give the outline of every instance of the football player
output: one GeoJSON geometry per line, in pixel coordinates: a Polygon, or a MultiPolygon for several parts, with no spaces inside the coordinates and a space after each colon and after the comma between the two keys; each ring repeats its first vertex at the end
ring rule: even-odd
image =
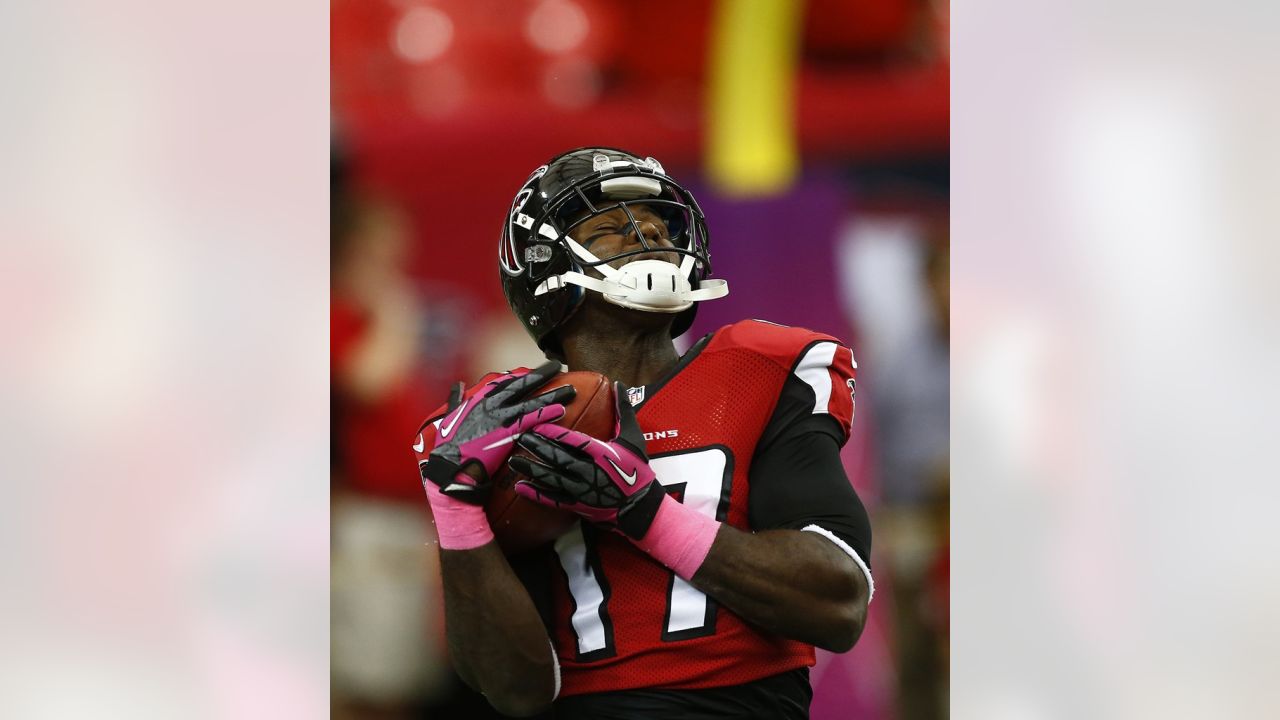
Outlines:
{"type": "Polygon", "coordinates": [[[583,148],[560,155],[535,171],[517,194],[503,225],[499,250],[500,275],[508,303],[551,362],[498,375],[463,393],[459,385],[448,402],[425,423],[414,445],[440,540],[449,645],[459,674],[505,715],[531,715],[554,706],[557,718],[620,718],[807,717],[816,647],[844,653],[859,639],[872,593],[870,522],[838,459],[854,414],[855,364],[850,349],[831,336],[754,320],[738,322],[706,335],[681,356],[672,341],[691,326],[697,303],[726,295],[726,281],[711,279],[708,229],[696,200],[655,161],[612,148],[583,148]],[[583,520],[519,576],[494,542],[483,508],[491,477],[506,463],[520,475],[515,490],[529,500],[575,511],[583,520]],[[615,438],[606,442],[554,425],[573,388],[533,396],[563,365],[615,380],[618,420],[615,438]]]}

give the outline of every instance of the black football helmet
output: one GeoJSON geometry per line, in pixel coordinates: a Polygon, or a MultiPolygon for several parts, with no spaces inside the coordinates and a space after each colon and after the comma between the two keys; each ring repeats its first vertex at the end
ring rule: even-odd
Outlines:
{"type": "Polygon", "coordinates": [[[702,212],[689,191],[667,175],[659,162],[613,148],[589,147],[565,152],[534,171],[516,195],[503,225],[499,250],[500,277],[510,306],[542,350],[555,357],[563,356],[554,332],[582,306],[586,289],[600,292],[608,302],[639,310],[676,314],[671,333],[674,338],[689,329],[696,311],[696,302],[725,296],[728,290],[725,281],[707,279],[711,271],[708,233],[702,212]],[[621,208],[641,246],[606,257],[597,257],[570,237],[571,230],[594,216],[621,208]],[[655,248],[641,230],[630,208],[642,204],[662,219],[671,247],[655,248]],[[614,269],[609,262],[657,250],[680,259],[679,263],[639,258],[614,269]]]}

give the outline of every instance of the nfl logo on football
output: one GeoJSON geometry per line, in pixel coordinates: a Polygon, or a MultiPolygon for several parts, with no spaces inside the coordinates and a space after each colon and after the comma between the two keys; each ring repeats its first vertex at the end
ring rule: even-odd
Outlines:
{"type": "Polygon", "coordinates": [[[628,388],[628,399],[633,407],[643,401],[645,396],[645,386],[639,386],[635,387],[628,388]]]}

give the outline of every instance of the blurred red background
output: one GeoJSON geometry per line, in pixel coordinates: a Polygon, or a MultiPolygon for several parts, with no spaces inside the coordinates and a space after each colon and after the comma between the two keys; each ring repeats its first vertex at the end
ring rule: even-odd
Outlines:
{"type": "MultiPolygon", "coordinates": [[[[589,143],[631,148],[658,158],[672,171],[699,167],[705,142],[703,125],[709,30],[714,4],[705,0],[632,3],[603,0],[439,0],[431,3],[337,0],[332,5],[332,92],[334,112],[363,181],[379,186],[404,201],[432,250],[414,254],[412,271],[435,279],[467,283],[491,275],[491,253],[500,217],[510,201],[511,185],[554,154],[589,143]]],[[[830,163],[947,152],[949,118],[945,20],[928,5],[912,0],[817,0],[806,4],[795,110],[797,135],[803,155],[830,163]]],[[[504,303],[496,283],[486,282],[476,296],[486,308],[504,303]]]]}

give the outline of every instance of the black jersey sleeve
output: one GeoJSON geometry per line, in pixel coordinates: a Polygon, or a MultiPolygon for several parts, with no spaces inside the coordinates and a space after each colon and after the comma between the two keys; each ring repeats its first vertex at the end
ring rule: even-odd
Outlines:
{"type": "Polygon", "coordinates": [[[756,456],[750,469],[749,520],[752,529],[804,529],[815,525],[842,540],[869,570],[872,534],[868,515],[843,469],[837,443],[829,431],[810,426],[833,423],[828,419],[816,417],[796,426],[793,433],[784,436],[756,456]]]}
{"type": "Polygon", "coordinates": [[[801,530],[815,526],[839,539],[869,573],[872,532],[867,512],[845,473],[840,457],[840,448],[845,438],[844,430],[832,415],[811,413],[813,393],[793,376],[784,389],[778,405],[758,446],[749,471],[748,518],[753,530],[785,528],[801,530]]]}

